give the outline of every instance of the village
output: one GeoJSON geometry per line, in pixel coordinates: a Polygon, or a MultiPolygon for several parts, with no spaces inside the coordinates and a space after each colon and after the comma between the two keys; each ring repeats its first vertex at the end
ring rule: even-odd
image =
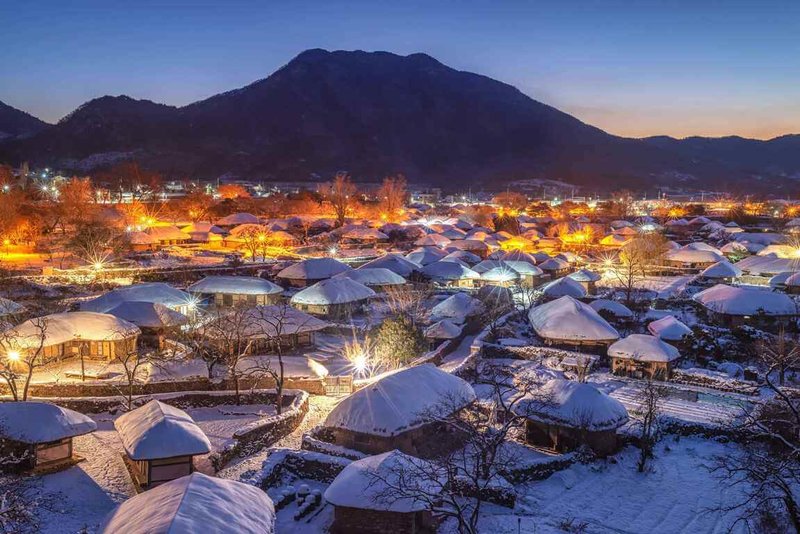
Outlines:
{"type": "Polygon", "coordinates": [[[45,172],[4,169],[0,208],[0,532],[289,532],[304,533],[785,532],[800,525],[796,493],[800,348],[800,202],[709,197],[648,199],[624,189],[602,198],[539,197],[513,191],[471,196],[412,190],[403,177],[393,175],[369,190],[342,172],[316,186],[287,192],[267,191],[242,183],[182,186],[178,195],[130,164],[101,177],[56,179],[45,172]]]}

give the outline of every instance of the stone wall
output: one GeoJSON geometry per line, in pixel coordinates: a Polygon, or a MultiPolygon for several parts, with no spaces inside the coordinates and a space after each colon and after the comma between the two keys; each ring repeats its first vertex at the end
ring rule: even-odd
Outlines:
{"type": "Polygon", "coordinates": [[[241,479],[241,481],[267,490],[280,484],[285,477],[290,476],[296,478],[315,480],[327,483],[331,483],[344,468],[352,462],[348,459],[315,452],[289,449],[275,449],[271,453],[259,472],[252,476],[241,479]]]}
{"type": "MultiPolygon", "coordinates": [[[[42,398],[93,397],[119,397],[127,394],[127,386],[118,382],[114,383],[99,381],[89,381],[85,382],[69,382],[53,384],[31,384],[29,390],[29,396],[42,398]]],[[[139,396],[178,392],[217,391],[227,391],[235,389],[234,381],[230,379],[211,379],[200,377],[186,379],[152,382],[134,385],[134,395],[139,396]]],[[[311,394],[325,395],[324,379],[320,378],[298,378],[286,377],[284,385],[285,389],[301,390],[311,394]]],[[[253,389],[274,389],[275,381],[271,378],[256,379],[240,379],[240,388],[242,392],[253,389]]],[[[11,395],[6,383],[2,383],[0,387],[0,395],[11,395]]]]}

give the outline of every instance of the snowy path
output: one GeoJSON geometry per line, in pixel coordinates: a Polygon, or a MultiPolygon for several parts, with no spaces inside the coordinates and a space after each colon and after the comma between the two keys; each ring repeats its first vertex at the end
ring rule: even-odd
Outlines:
{"type": "MultiPolygon", "coordinates": [[[[744,408],[732,404],[718,403],[700,400],[696,402],[672,397],[661,400],[661,409],[664,415],[685,421],[717,425],[728,423],[742,415],[744,408]]],[[[618,399],[630,411],[637,412],[640,405],[640,388],[634,384],[628,384],[610,393],[611,397],[618,399]]]]}
{"type": "Polygon", "coordinates": [[[472,343],[476,335],[470,335],[464,337],[464,338],[456,349],[445,357],[440,368],[445,371],[450,372],[457,367],[470,355],[472,343]]]}
{"type": "MultiPolygon", "coordinates": [[[[323,421],[334,407],[343,397],[334,397],[318,395],[312,395],[309,399],[309,410],[303,421],[294,432],[275,443],[272,447],[300,449],[303,434],[323,421]]],[[[238,480],[242,474],[248,471],[260,469],[264,461],[269,455],[268,450],[263,450],[251,456],[235,460],[216,475],[220,477],[238,480]]]]}

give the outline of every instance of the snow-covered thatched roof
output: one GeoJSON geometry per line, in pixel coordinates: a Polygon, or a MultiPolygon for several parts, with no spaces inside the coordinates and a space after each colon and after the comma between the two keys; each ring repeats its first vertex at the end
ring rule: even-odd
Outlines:
{"type": "Polygon", "coordinates": [[[672,315],[667,315],[657,320],[650,322],[647,327],[649,332],[653,335],[667,341],[680,341],[687,336],[692,335],[692,330],[687,326],[672,315]]]}
{"type": "Polygon", "coordinates": [[[353,226],[344,231],[342,235],[343,238],[354,240],[384,241],[390,239],[387,235],[377,229],[361,226],[353,226]]]}
{"type": "Polygon", "coordinates": [[[619,302],[607,299],[596,299],[589,303],[589,306],[597,312],[604,311],[618,318],[633,318],[633,312],[623,304],[619,302]]]}
{"type": "Polygon", "coordinates": [[[480,274],[456,261],[436,261],[425,265],[422,269],[423,273],[436,281],[450,281],[466,279],[480,279],[480,274]]]}
{"type": "Polygon", "coordinates": [[[566,260],[559,258],[552,257],[554,258],[549,258],[537,264],[538,267],[543,271],[556,271],[565,269],[569,268],[569,264],[566,260]]]}
{"type": "Polygon", "coordinates": [[[630,238],[617,234],[609,234],[601,239],[599,243],[605,246],[615,246],[620,247],[624,245],[630,241],[630,238]]]}
{"type": "Polygon", "coordinates": [[[765,256],[760,256],[756,255],[747,257],[734,264],[743,271],[755,275],[773,275],[784,272],[795,271],[800,267],[800,259],[796,258],[779,258],[777,255],[772,254],[765,256]]]}
{"type": "Polygon", "coordinates": [[[192,306],[195,301],[190,294],[164,283],[157,282],[153,283],[143,283],[115,289],[96,298],[80,304],[80,310],[85,311],[105,313],[124,302],[130,301],[159,303],[171,308],[176,308],[184,306],[192,306]]]}
{"type": "Polygon", "coordinates": [[[360,267],[360,268],[342,273],[336,277],[346,277],[356,281],[367,286],[378,286],[401,285],[405,284],[406,280],[401,276],[394,272],[386,268],[376,267],[360,267]]]}
{"type": "Polygon", "coordinates": [[[628,413],[622,403],[600,391],[594,385],[559,379],[555,379],[546,383],[536,395],[531,395],[519,401],[516,406],[516,412],[532,420],[574,428],[581,428],[591,431],[600,431],[613,430],[625,424],[628,420],[628,413]]]}
{"type": "Polygon", "coordinates": [[[717,248],[704,242],[699,241],[697,242],[693,242],[686,245],[683,248],[690,250],[703,250],[713,252],[721,255],[721,251],[717,248]]]}
{"type": "Polygon", "coordinates": [[[132,460],[146,460],[204,454],[211,450],[210,442],[202,430],[187,413],[180,409],[153,399],[145,405],[122,415],[114,423],[127,454],[132,460]]]}
{"type": "Polygon", "coordinates": [[[234,532],[244,534],[275,534],[275,513],[272,500],[262,489],[236,481],[213,477],[197,472],[171,481],[128,499],[112,511],[105,519],[100,529],[101,534],[144,534],[215,533],[234,532]]]}
{"type": "Polygon", "coordinates": [[[537,264],[536,263],[536,259],[531,254],[524,252],[520,250],[511,250],[502,252],[498,258],[505,261],[516,261],[527,262],[533,265],[537,264]]]}
{"type": "Polygon", "coordinates": [[[204,233],[223,234],[224,232],[221,228],[208,222],[196,222],[181,228],[182,231],[188,234],[199,233],[204,233]]]}
{"type": "Polygon", "coordinates": [[[456,376],[441,370],[432,364],[425,364],[402,370],[384,377],[343,399],[329,414],[324,423],[324,427],[339,428],[366,434],[392,436],[420,426],[430,421],[431,417],[448,415],[450,411],[464,407],[475,400],[475,394],[469,383],[456,376]]]}
{"type": "Polygon", "coordinates": [[[147,228],[144,232],[151,236],[154,239],[158,241],[176,241],[187,240],[191,237],[188,234],[183,232],[176,227],[171,225],[169,226],[156,226],[147,228]]]}
{"type": "Polygon", "coordinates": [[[189,321],[186,316],[161,304],[148,302],[127,301],[120,304],[108,312],[109,314],[129,322],[141,328],[161,328],[185,325],[189,321]]]}
{"type": "Polygon", "coordinates": [[[577,271],[568,275],[568,277],[576,281],[581,282],[594,282],[598,281],[603,277],[598,273],[594,272],[587,269],[581,269],[577,271]]]}
{"type": "Polygon", "coordinates": [[[553,298],[562,297],[566,295],[577,299],[582,298],[587,296],[587,290],[581,283],[567,276],[552,281],[545,285],[543,291],[544,295],[553,298]]]}
{"type": "Polygon", "coordinates": [[[450,244],[451,240],[439,234],[428,234],[416,240],[414,243],[415,246],[435,246],[444,247],[450,244]]]}
{"type": "Polygon", "coordinates": [[[432,339],[452,339],[457,337],[462,333],[462,328],[451,321],[447,319],[443,319],[436,322],[424,330],[424,337],[432,339]]]}
{"type": "Polygon", "coordinates": [[[267,280],[258,277],[244,276],[209,276],[188,287],[187,291],[191,293],[204,294],[226,294],[249,295],[268,295],[282,293],[283,288],[267,280]]]}
{"type": "MultiPolygon", "coordinates": [[[[269,338],[280,335],[280,336],[293,335],[301,333],[318,331],[327,328],[330,324],[311,315],[287,305],[259,305],[246,310],[246,314],[242,319],[243,331],[244,335],[255,338],[269,338]]],[[[224,315],[218,320],[225,321],[224,315]]]]}
{"type": "Polygon", "coordinates": [[[329,279],[320,281],[302,290],[294,295],[291,299],[291,304],[321,305],[341,304],[366,300],[376,295],[374,291],[365,285],[346,277],[336,277],[329,279]]]}
{"type": "Polygon", "coordinates": [[[749,253],[747,248],[744,244],[734,241],[727,243],[720,248],[720,251],[725,254],[740,253],[749,253]]]}
{"type": "Polygon", "coordinates": [[[128,240],[130,244],[135,245],[152,245],[157,243],[158,241],[156,238],[149,234],[141,231],[133,231],[128,234],[128,240]]]}
{"type": "Polygon", "coordinates": [[[78,412],[49,403],[25,401],[26,402],[0,402],[0,438],[8,439],[28,444],[45,443],[56,441],[64,438],[82,435],[96,430],[97,425],[92,419],[78,412]]]}
{"type": "Polygon", "coordinates": [[[733,278],[741,276],[742,272],[740,268],[732,264],[726,260],[722,260],[708,267],[701,272],[700,276],[704,278],[716,279],[721,278],[733,278]]]}
{"type": "Polygon", "coordinates": [[[352,269],[351,267],[333,258],[310,258],[286,267],[277,274],[277,278],[289,280],[321,280],[333,277],[335,275],[352,269]]]}
{"type": "Polygon", "coordinates": [[[473,265],[481,262],[481,257],[471,252],[464,250],[456,250],[449,253],[441,259],[447,261],[451,261],[455,260],[463,262],[469,264],[473,265]]]}
{"type": "Polygon", "coordinates": [[[483,306],[480,300],[471,297],[468,293],[458,292],[439,303],[431,309],[430,316],[432,320],[450,319],[455,320],[460,323],[469,315],[477,313],[481,311],[483,306]]]}
{"type": "MultiPolygon", "coordinates": [[[[344,468],[325,491],[324,496],[326,501],[336,506],[351,508],[402,513],[410,513],[427,509],[427,503],[413,497],[394,498],[388,488],[396,487],[400,480],[401,473],[430,472],[427,461],[407,455],[397,450],[367,457],[353,462],[344,468]]],[[[403,481],[404,485],[411,485],[408,489],[409,496],[416,490],[428,495],[434,493],[439,486],[432,481],[420,480],[411,477],[410,481],[403,481]]]]}
{"type": "Polygon", "coordinates": [[[528,317],[531,325],[539,336],[545,339],[568,341],[580,341],[611,342],[619,339],[619,333],[593,309],[569,296],[564,296],[558,299],[538,306],[530,310],[528,317]]]}
{"type": "Polygon", "coordinates": [[[656,337],[644,334],[632,334],[612,344],[608,349],[608,356],[647,362],[671,362],[681,357],[678,349],[656,337]]]}
{"type": "Polygon", "coordinates": [[[718,284],[694,295],[692,299],[715,313],[739,316],[761,314],[779,316],[798,314],[797,308],[793,300],[786,295],[758,289],[754,289],[718,284]]]}
{"type": "Polygon", "coordinates": [[[70,312],[48,315],[43,317],[31,319],[20,324],[7,332],[9,346],[19,350],[35,348],[42,344],[46,346],[57,345],[78,339],[86,341],[116,341],[125,339],[139,334],[140,330],[134,324],[109,314],[105,314],[90,312],[70,312]]]}
{"type": "Polygon", "coordinates": [[[700,250],[684,247],[677,250],[668,251],[665,256],[667,260],[672,261],[686,263],[696,263],[700,264],[705,263],[714,263],[724,260],[724,258],[720,253],[708,250],[700,250]]]}
{"type": "Polygon", "coordinates": [[[235,213],[222,218],[217,221],[217,225],[222,226],[232,226],[244,224],[257,224],[261,221],[256,216],[249,213],[235,213]]]}
{"type": "Polygon", "coordinates": [[[451,242],[448,248],[455,250],[464,250],[478,252],[484,252],[488,251],[489,247],[487,243],[491,242],[488,239],[485,241],[470,238],[472,239],[457,240],[451,242]]]}
{"type": "Polygon", "coordinates": [[[481,280],[488,282],[497,282],[501,283],[515,281],[521,277],[518,272],[507,265],[503,264],[490,269],[481,274],[481,280]]]}
{"type": "Polygon", "coordinates": [[[408,277],[414,270],[420,270],[421,266],[407,259],[401,255],[396,253],[390,253],[374,259],[361,266],[362,269],[367,268],[385,268],[403,277],[408,277]]]}

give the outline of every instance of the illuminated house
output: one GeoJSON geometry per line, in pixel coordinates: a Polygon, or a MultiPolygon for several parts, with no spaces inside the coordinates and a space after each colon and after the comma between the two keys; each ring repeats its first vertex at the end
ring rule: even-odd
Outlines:
{"type": "Polygon", "coordinates": [[[282,281],[291,287],[306,287],[314,284],[320,281],[328,279],[338,274],[352,269],[351,267],[333,258],[311,258],[296,263],[285,268],[277,274],[277,279],[282,281]]]}
{"type": "Polygon", "coordinates": [[[240,305],[250,305],[248,306],[275,304],[281,300],[283,288],[267,280],[258,277],[242,276],[208,276],[202,280],[188,287],[187,292],[196,296],[198,300],[203,301],[212,306],[221,307],[230,307],[240,305]]]}
{"type": "Polygon", "coordinates": [[[152,487],[190,474],[194,471],[193,456],[210,453],[211,445],[205,434],[189,415],[184,411],[156,400],[152,400],[145,405],[122,415],[113,423],[124,446],[129,466],[136,481],[142,487],[152,487]]]}
{"type": "Polygon", "coordinates": [[[19,358],[37,351],[36,357],[42,362],[81,357],[108,361],[135,351],[140,330],[134,324],[109,314],[89,312],[71,312],[50,315],[25,321],[7,332],[1,346],[4,352],[19,358]]]}
{"type": "Polygon", "coordinates": [[[73,437],[96,431],[96,423],[85,415],[53,404],[41,402],[2,402],[0,406],[0,453],[8,460],[0,465],[0,471],[21,471],[33,469],[51,469],[72,464],[73,456],[73,437]],[[20,459],[14,463],[13,458],[20,459]]]}
{"type": "Polygon", "coordinates": [[[336,277],[327,280],[323,280],[298,292],[291,298],[290,303],[300,310],[315,315],[333,318],[345,318],[359,311],[368,300],[376,295],[375,291],[357,281],[344,277],[336,277]]]}

